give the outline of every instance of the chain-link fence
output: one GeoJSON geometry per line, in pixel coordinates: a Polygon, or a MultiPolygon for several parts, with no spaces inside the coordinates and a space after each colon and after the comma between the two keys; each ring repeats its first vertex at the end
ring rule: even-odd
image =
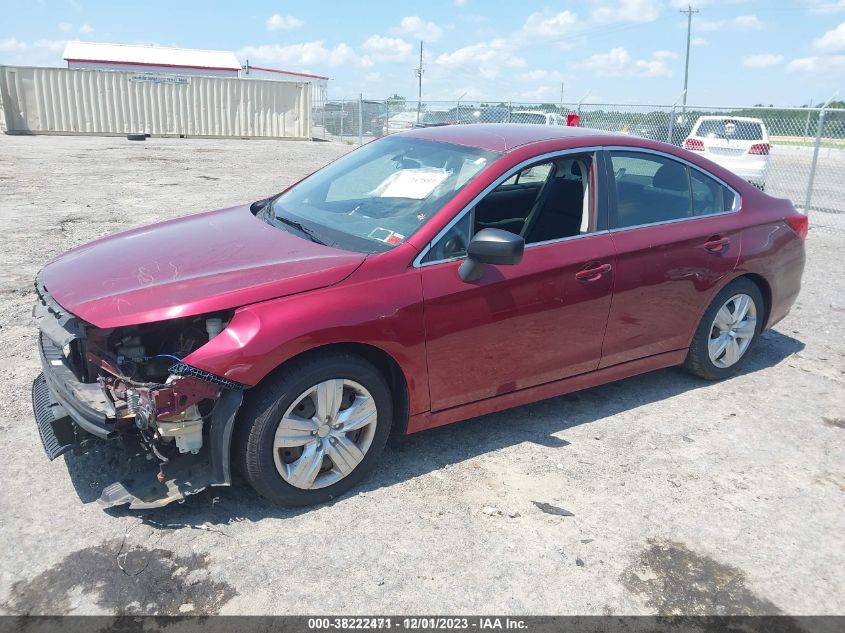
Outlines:
{"type": "MultiPolygon", "coordinates": [[[[745,158],[753,159],[764,166],[764,175],[757,183],[773,196],[789,198],[799,210],[811,211],[811,227],[845,235],[845,110],[817,108],[783,108],[765,107],[733,108],[690,105],[685,106],[577,103],[547,104],[507,102],[433,101],[421,103],[403,100],[371,100],[360,97],[326,102],[314,111],[314,137],[356,144],[363,143],[382,136],[418,127],[480,123],[521,123],[547,125],[575,125],[637,136],[683,146],[692,133],[707,140],[705,155],[730,168],[735,164],[740,171],[745,158]],[[715,117],[716,123],[695,127],[700,117],[715,117]],[[744,118],[760,120],[762,126],[742,122],[744,118]]],[[[691,150],[697,145],[686,143],[691,150]]]]}

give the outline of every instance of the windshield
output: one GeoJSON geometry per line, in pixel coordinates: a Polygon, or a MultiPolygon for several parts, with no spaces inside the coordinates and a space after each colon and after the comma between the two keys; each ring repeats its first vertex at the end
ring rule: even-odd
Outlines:
{"type": "Polygon", "coordinates": [[[702,120],[695,135],[700,137],[704,137],[743,140],[763,140],[763,135],[762,126],[758,122],[727,119],[721,120],[702,120]]]}
{"type": "Polygon", "coordinates": [[[478,149],[399,136],[380,139],[350,153],[314,174],[276,198],[266,216],[268,221],[286,230],[292,230],[316,241],[360,252],[381,252],[401,244],[426,222],[450,199],[481,171],[500,155],[478,149]]]}

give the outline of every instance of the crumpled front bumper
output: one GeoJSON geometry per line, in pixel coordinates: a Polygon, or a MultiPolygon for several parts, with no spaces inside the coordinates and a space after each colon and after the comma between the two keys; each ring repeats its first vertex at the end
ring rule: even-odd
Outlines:
{"type": "MultiPolygon", "coordinates": [[[[32,405],[38,432],[48,458],[52,460],[70,451],[82,453],[107,440],[119,440],[127,444],[134,440],[125,431],[134,429],[134,422],[118,417],[115,406],[100,382],[83,382],[76,376],[62,348],[85,336],[86,325],[54,301],[38,278],[35,285],[39,298],[32,313],[39,327],[38,346],[42,369],[32,385],[32,405]]],[[[215,404],[203,448],[196,454],[185,454],[171,459],[161,471],[157,464],[147,459],[143,451],[129,450],[130,472],[130,476],[105,486],[98,502],[107,507],[129,503],[131,510],[159,507],[200,491],[210,485],[229,485],[231,481],[229,450],[234,420],[243,398],[243,386],[180,363],[177,372],[184,379],[212,384],[222,392],[215,404]]]]}
{"type": "MultiPolygon", "coordinates": [[[[38,345],[42,368],[41,377],[47,388],[47,392],[51,400],[50,407],[55,415],[64,414],[88,434],[103,439],[114,439],[117,435],[114,425],[116,413],[112,403],[99,383],[84,383],[78,380],[68,365],[62,350],[42,332],[39,336],[38,345]]],[[[47,397],[42,386],[40,390],[42,400],[47,397]]],[[[35,394],[32,400],[35,407],[35,394]]]]}
{"type": "MultiPolygon", "coordinates": [[[[232,425],[243,396],[242,390],[225,391],[215,408],[208,440],[197,455],[183,454],[165,468],[166,477],[158,478],[158,466],[146,459],[144,452],[128,450],[127,476],[104,487],[98,503],[104,507],[128,504],[130,509],[146,509],[160,507],[201,491],[210,485],[229,485],[231,481],[228,454],[232,425]]],[[[113,410],[98,407],[89,385],[77,381],[66,365],[51,364],[52,349],[40,339],[43,372],[36,377],[32,387],[33,410],[39,434],[48,458],[53,460],[69,451],[84,452],[103,440],[121,437],[114,427],[113,410]],[[83,399],[75,399],[78,393],[84,394],[83,399]],[[63,367],[70,373],[70,378],[63,372],[63,367]]]]}

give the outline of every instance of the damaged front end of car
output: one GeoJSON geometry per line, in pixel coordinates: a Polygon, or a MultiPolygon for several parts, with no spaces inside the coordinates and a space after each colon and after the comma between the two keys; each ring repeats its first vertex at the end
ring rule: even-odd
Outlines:
{"type": "Polygon", "coordinates": [[[82,321],[53,300],[39,275],[36,281],[37,302],[32,313],[39,327],[39,349],[43,371],[33,383],[33,409],[44,448],[51,460],[69,451],[82,453],[103,442],[118,441],[141,447],[129,456],[137,458],[128,477],[105,486],[99,500],[104,507],[127,504],[134,509],[157,508],[214,485],[231,485],[229,447],[234,419],[242,401],[244,385],[192,366],[182,360],[220,334],[233,315],[231,310],[131,326],[101,329],[82,321]]]}

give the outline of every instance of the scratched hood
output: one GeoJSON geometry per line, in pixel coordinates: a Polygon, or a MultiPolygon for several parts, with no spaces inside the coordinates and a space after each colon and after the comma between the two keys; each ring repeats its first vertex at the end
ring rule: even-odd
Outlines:
{"type": "Polygon", "coordinates": [[[318,244],[268,224],[253,216],[247,205],[182,218],[139,228],[100,239],[67,252],[48,263],[42,272],[42,280],[51,296],[66,309],[86,321],[100,328],[118,327],[199,314],[231,308],[332,285],[347,278],[367,256],[318,244]]]}

